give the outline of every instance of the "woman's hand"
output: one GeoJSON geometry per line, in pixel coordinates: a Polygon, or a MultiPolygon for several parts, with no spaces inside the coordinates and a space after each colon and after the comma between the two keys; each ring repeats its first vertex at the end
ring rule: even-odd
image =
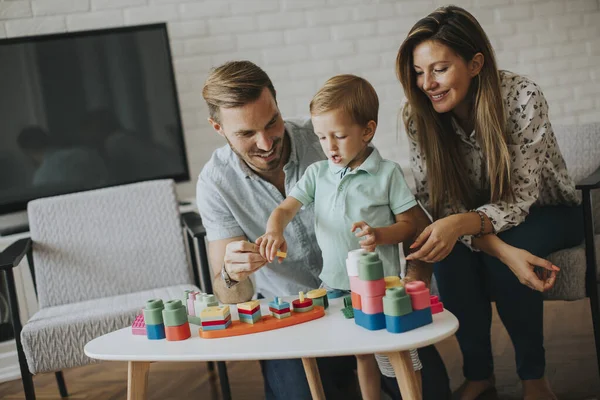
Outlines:
{"type": "Polygon", "coordinates": [[[509,246],[503,253],[501,261],[508,266],[517,277],[521,283],[537,291],[544,292],[549,290],[555,285],[557,273],[561,269],[550,262],[534,255],[525,250],[509,246]],[[535,270],[537,266],[541,270],[537,272],[535,270]]]}
{"type": "Polygon", "coordinates": [[[361,248],[368,252],[374,252],[377,245],[377,240],[376,229],[371,227],[364,221],[354,222],[351,228],[351,232],[354,232],[358,229],[362,230],[354,235],[359,238],[363,237],[364,239],[360,241],[361,248]]]}
{"type": "MultiPolygon", "coordinates": [[[[287,244],[284,237],[282,232],[267,232],[256,240],[256,245],[260,246],[259,250],[262,257],[271,262],[275,259],[279,250],[283,252],[287,252],[287,244]]],[[[279,257],[280,264],[283,260],[283,257],[279,257]]]]}
{"type": "Polygon", "coordinates": [[[420,260],[429,263],[433,263],[441,261],[451,252],[457,241],[460,235],[457,222],[453,219],[457,216],[452,215],[438,220],[427,226],[410,247],[410,249],[421,248],[407,256],[405,260],[420,260]]]}

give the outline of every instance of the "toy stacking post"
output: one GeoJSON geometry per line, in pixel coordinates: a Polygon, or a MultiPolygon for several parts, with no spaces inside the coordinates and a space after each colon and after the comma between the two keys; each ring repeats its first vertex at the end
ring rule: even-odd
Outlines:
{"type": "Polygon", "coordinates": [[[259,300],[253,300],[248,302],[240,303],[237,305],[239,321],[250,324],[254,324],[261,319],[261,309],[259,300]]]}
{"type": "Polygon", "coordinates": [[[293,307],[293,311],[299,313],[311,311],[313,308],[313,301],[309,298],[305,298],[303,292],[299,292],[299,299],[294,300],[292,303],[293,307]]]}
{"type": "Polygon", "coordinates": [[[153,340],[164,339],[166,334],[165,331],[165,327],[162,314],[164,307],[163,301],[160,299],[153,299],[147,301],[143,311],[144,320],[146,327],[146,334],[148,339],[153,340]]]}
{"type": "Polygon", "coordinates": [[[324,309],[327,309],[329,305],[326,289],[322,288],[318,289],[312,290],[307,293],[307,297],[312,300],[314,305],[316,305],[324,307],[324,309]]]}
{"type": "Polygon", "coordinates": [[[185,308],[180,300],[170,300],[165,303],[163,313],[162,311],[165,326],[166,338],[169,341],[174,341],[185,340],[191,336],[190,326],[189,325],[185,308]]]}
{"type": "Polygon", "coordinates": [[[286,318],[291,316],[290,307],[290,303],[283,301],[279,297],[275,297],[273,301],[269,303],[269,310],[272,316],[278,319],[286,318]]]}

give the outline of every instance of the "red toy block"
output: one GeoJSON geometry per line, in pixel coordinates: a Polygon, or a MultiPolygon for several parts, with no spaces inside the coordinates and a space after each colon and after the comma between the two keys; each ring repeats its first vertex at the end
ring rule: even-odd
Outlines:
{"type": "Polygon", "coordinates": [[[361,311],[366,314],[374,314],[383,313],[383,296],[377,296],[371,297],[361,296],[361,304],[362,308],[361,311]]]}
{"type": "Polygon", "coordinates": [[[440,313],[444,310],[443,303],[439,301],[439,297],[434,295],[433,294],[430,298],[431,306],[431,310],[432,314],[435,314],[440,313]]]}
{"type": "Polygon", "coordinates": [[[431,307],[429,289],[426,287],[424,282],[420,281],[414,281],[405,284],[405,288],[406,292],[410,297],[413,310],[419,310],[431,307]]]}
{"type": "Polygon", "coordinates": [[[285,314],[290,312],[290,307],[279,310],[272,307],[271,308],[270,306],[269,311],[276,314],[285,314]]]}
{"type": "Polygon", "coordinates": [[[303,300],[301,299],[297,299],[292,302],[293,308],[296,309],[298,308],[301,309],[309,307],[313,305],[313,303],[312,299],[308,298],[304,298],[303,300]]]}
{"type": "Polygon", "coordinates": [[[352,291],[351,293],[352,307],[355,309],[361,310],[362,307],[361,302],[361,295],[357,293],[352,291]]]}
{"type": "Polygon", "coordinates": [[[146,326],[144,320],[143,314],[139,314],[135,319],[132,325],[132,334],[135,335],[141,335],[146,336],[147,332],[146,331],[146,326]]]}
{"type": "Polygon", "coordinates": [[[188,321],[183,324],[178,326],[165,326],[166,340],[169,341],[179,341],[187,339],[191,336],[191,332],[190,327],[188,321]]]}
{"type": "Polygon", "coordinates": [[[201,326],[208,326],[223,325],[227,323],[227,321],[231,319],[230,316],[229,317],[223,320],[204,321],[201,322],[201,326]]]}
{"type": "Polygon", "coordinates": [[[246,310],[238,308],[238,314],[242,314],[251,315],[255,313],[256,311],[260,309],[260,305],[251,310],[246,310]]]}
{"type": "Polygon", "coordinates": [[[381,279],[369,281],[361,280],[357,277],[349,276],[350,282],[350,287],[352,292],[356,292],[362,296],[372,297],[377,296],[381,296],[385,295],[386,285],[385,280],[381,279]]]}

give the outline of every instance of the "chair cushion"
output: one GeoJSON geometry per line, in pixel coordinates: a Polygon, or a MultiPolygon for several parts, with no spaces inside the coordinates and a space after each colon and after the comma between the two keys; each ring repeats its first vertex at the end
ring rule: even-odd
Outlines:
{"type": "MultiPolygon", "coordinates": [[[[585,283],[586,262],[585,255],[585,249],[583,244],[578,246],[553,253],[547,259],[561,268],[558,278],[554,287],[544,295],[545,299],[550,300],[566,300],[571,301],[586,298],[585,283]]],[[[595,235],[595,246],[596,254],[600,254],[600,235],[595,235]]],[[[600,278],[600,275],[597,271],[596,278],[600,278]]]]}
{"type": "Polygon", "coordinates": [[[147,300],[155,298],[159,298],[165,301],[173,299],[183,299],[185,289],[199,290],[196,286],[185,284],[98,299],[64,305],[44,308],[35,313],[22,330],[21,337],[29,368],[33,374],[54,371],[89,364],[95,361],[87,357],[84,353],[84,347],[86,343],[95,338],[105,334],[131,325],[136,316],[140,314],[147,300]]]}

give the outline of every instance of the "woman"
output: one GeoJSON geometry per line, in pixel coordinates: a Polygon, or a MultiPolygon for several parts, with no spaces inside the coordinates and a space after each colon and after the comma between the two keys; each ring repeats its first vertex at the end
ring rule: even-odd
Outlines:
{"type": "Polygon", "coordinates": [[[411,144],[411,162],[417,185],[417,196],[433,218],[433,222],[417,239],[411,248],[419,249],[407,257],[433,263],[440,293],[446,307],[458,317],[460,324],[457,337],[463,356],[465,381],[457,393],[457,399],[470,400],[494,389],[493,362],[490,338],[491,316],[490,300],[495,300],[497,309],[515,347],[517,372],[522,381],[525,399],[556,399],[544,377],[545,359],[543,340],[543,293],[554,285],[559,268],[542,258],[557,250],[579,244],[582,240],[582,220],[578,196],[556,142],[548,116],[548,106],[538,86],[526,77],[497,69],[492,47],[484,31],[472,15],[459,7],[449,6],[440,8],[415,24],[401,46],[397,59],[397,74],[407,97],[403,118],[411,144]]]}

